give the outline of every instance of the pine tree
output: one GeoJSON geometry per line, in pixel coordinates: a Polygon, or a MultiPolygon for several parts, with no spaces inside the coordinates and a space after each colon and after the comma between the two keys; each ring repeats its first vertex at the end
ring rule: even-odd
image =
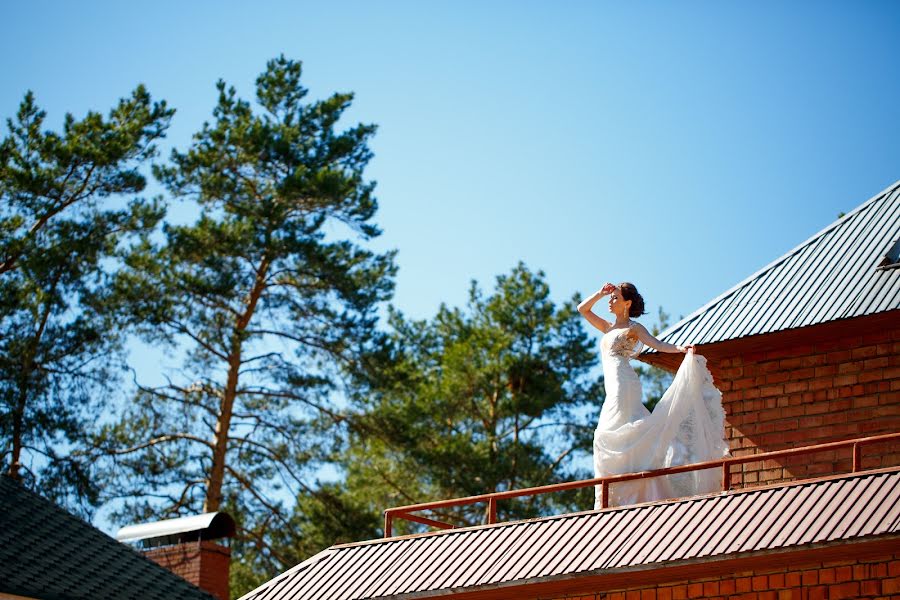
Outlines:
{"type": "Polygon", "coordinates": [[[270,544],[273,532],[290,532],[290,515],[297,498],[318,493],[314,478],[325,434],[344,417],[334,404],[346,371],[373,336],[378,304],[391,297],[394,271],[393,253],[376,254],[360,244],[380,234],[372,221],[377,209],[373,184],[362,176],[371,154],[367,144],[376,127],[362,124],[338,131],[339,121],[353,95],[340,92],[320,101],[305,102],[307,91],[301,84],[301,64],[282,57],[271,61],[256,81],[256,107],[221,82],[212,122],[203,125],[186,152],[173,151],[170,164],[155,171],[174,197],[197,203],[200,216],[194,224],[165,226],[163,243],[147,245],[129,258],[130,270],[118,278],[116,291],[128,299],[137,326],[146,339],[184,352],[183,364],[165,386],[141,388],[121,421],[106,430],[103,444],[110,457],[111,489],[126,499],[129,515],[162,517],[228,509],[239,520],[238,560],[273,572],[293,565],[270,544]]]}
{"type": "MultiPolygon", "coordinates": [[[[589,377],[597,359],[573,300],[557,307],[552,301],[543,275],[520,264],[509,274],[498,277],[493,292],[488,296],[474,283],[466,309],[442,307],[431,321],[410,321],[394,311],[389,337],[368,363],[371,375],[367,387],[362,388],[348,426],[350,438],[343,455],[348,503],[358,503],[367,498],[374,512],[392,506],[541,485],[590,476],[586,455],[602,398],[599,384],[589,377]]],[[[590,506],[591,488],[583,494],[567,493],[501,502],[498,508],[500,519],[522,518],[590,506]]],[[[443,510],[437,517],[459,525],[484,522],[485,506],[443,510]]],[[[398,523],[399,531],[416,530],[416,526],[398,523]]]]}
{"type": "Polygon", "coordinates": [[[127,202],[122,197],[143,191],[146,181],[139,169],[155,154],[155,142],[163,136],[173,112],[162,102],[155,103],[141,85],[130,96],[119,101],[106,118],[93,111],[80,120],[67,114],[61,132],[43,131],[45,115],[38,107],[32,93],[27,93],[15,118],[7,121],[9,134],[0,143],[0,378],[0,454],[5,472],[72,508],[86,509],[98,499],[87,456],[90,427],[102,410],[104,394],[118,379],[114,361],[121,339],[106,284],[129,240],[146,235],[164,214],[158,202],[137,198],[127,202]]]}

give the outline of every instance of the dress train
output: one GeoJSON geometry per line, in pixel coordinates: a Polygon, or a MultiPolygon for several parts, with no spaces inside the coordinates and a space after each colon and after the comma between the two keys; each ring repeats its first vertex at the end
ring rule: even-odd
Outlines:
{"type": "MultiPolygon", "coordinates": [[[[656,469],[717,459],[728,455],[728,446],[724,439],[724,413],[721,402],[721,393],[714,385],[704,357],[688,351],[672,382],[651,413],[642,404],[641,382],[630,364],[637,343],[626,335],[628,329],[616,329],[607,333],[601,341],[601,352],[605,378],[606,396],[595,433],[593,447],[595,477],[656,469]]],[[[612,484],[609,490],[609,505],[616,506],[713,492],[721,488],[720,469],[710,469],[612,484]]],[[[596,487],[595,509],[600,507],[600,486],[596,487]]]]}

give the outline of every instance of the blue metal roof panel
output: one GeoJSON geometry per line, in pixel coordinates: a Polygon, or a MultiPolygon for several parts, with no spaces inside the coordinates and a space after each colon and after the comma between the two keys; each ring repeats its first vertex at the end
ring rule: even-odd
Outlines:
{"type": "MultiPolygon", "coordinates": [[[[900,237],[900,183],[899,181],[821,231],[666,330],[660,336],[664,341],[677,344],[706,344],[814,325],[821,323],[900,309],[900,268],[879,269],[878,265],[891,247],[900,237]]],[[[645,347],[644,354],[656,352],[645,347]]]]}
{"type": "Polygon", "coordinates": [[[877,272],[878,256],[880,249],[887,247],[885,239],[891,230],[887,227],[879,227],[884,210],[877,210],[889,208],[889,204],[885,202],[870,208],[851,221],[846,228],[837,228],[831,237],[834,241],[833,255],[827,259],[823,259],[822,275],[818,283],[821,290],[840,290],[840,293],[817,296],[798,317],[798,322],[819,322],[832,314],[839,318],[846,313],[846,309],[850,304],[845,295],[848,291],[866,288],[877,272]]]}

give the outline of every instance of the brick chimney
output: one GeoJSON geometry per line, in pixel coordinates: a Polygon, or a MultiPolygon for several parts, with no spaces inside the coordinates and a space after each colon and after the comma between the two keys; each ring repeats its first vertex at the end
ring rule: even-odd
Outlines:
{"type": "Polygon", "coordinates": [[[231,548],[215,541],[231,539],[235,532],[235,522],[227,513],[216,512],[188,517],[123,527],[115,536],[119,541],[138,544],[140,551],[153,561],[214,596],[218,600],[230,600],[229,577],[231,548]]]}

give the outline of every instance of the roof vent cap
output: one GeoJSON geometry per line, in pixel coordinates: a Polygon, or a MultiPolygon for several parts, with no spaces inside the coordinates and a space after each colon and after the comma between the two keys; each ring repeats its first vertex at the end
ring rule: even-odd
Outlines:
{"type": "Polygon", "coordinates": [[[193,516],[171,519],[150,523],[129,525],[121,528],[115,536],[118,541],[132,543],[140,542],[144,547],[176,544],[201,540],[210,540],[234,537],[236,530],[235,520],[225,512],[211,512],[193,516]]]}
{"type": "Polygon", "coordinates": [[[878,268],[883,269],[896,268],[900,267],[900,237],[893,244],[891,248],[888,250],[879,264],[878,268]]]}

